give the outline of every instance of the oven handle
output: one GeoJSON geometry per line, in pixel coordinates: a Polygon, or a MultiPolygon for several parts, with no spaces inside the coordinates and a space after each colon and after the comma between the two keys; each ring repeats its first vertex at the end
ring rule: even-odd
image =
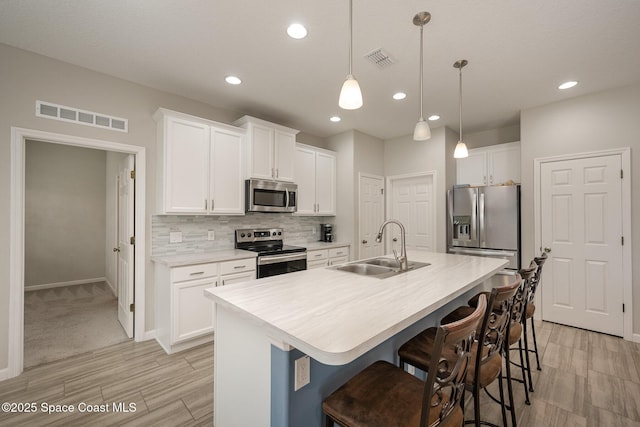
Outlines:
{"type": "Polygon", "coordinates": [[[257,265],[265,265],[284,262],[290,261],[301,260],[307,260],[307,255],[305,251],[301,253],[289,254],[281,255],[277,255],[259,256],[257,260],[257,265]]]}

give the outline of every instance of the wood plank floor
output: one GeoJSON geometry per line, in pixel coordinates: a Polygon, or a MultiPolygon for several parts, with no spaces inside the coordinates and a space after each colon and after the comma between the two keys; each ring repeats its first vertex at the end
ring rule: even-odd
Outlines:
{"type": "MultiPolygon", "coordinates": [[[[154,340],[142,343],[128,342],[28,369],[19,377],[0,382],[0,402],[26,403],[35,402],[39,412],[23,414],[0,413],[0,426],[86,426],[119,425],[142,426],[213,425],[213,345],[207,344],[173,355],[166,355],[154,340]],[[96,405],[109,404],[110,413],[61,413],[49,415],[40,411],[42,402],[53,405],[86,403],[96,405]],[[114,412],[112,404],[135,404],[136,412],[114,412]]],[[[531,406],[524,405],[524,394],[521,384],[515,386],[518,423],[522,426],[640,426],[640,345],[605,335],[545,322],[537,322],[537,329],[542,359],[543,371],[533,371],[535,391],[531,396],[531,406]]],[[[482,418],[501,424],[499,406],[482,396],[482,418]]]]}

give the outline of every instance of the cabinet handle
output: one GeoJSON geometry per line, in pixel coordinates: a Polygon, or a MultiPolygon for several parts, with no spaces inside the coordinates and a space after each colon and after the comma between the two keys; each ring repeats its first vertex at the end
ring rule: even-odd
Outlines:
{"type": "Polygon", "coordinates": [[[366,240],[362,240],[362,244],[366,244],[369,242],[366,240]]]}
{"type": "Polygon", "coordinates": [[[207,205],[208,201],[209,200],[205,199],[205,205],[204,209],[207,210],[207,205]]]}
{"type": "Polygon", "coordinates": [[[324,254],[315,254],[314,257],[320,257],[324,254]]]}
{"type": "Polygon", "coordinates": [[[198,272],[190,273],[190,276],[192,276],[204,274],[204,271],[202,271],[198,272]]]}
{"type": "Polygon", "coordinates": [[[275,178],[275,172],[274,168],[271,168],[271,174],[272,178],[275,178]]]}
{"type": "Polygon", "coordinates": [[[486,184],[487,184],[487,179],[486,174],[483,178],[483,183],[486,184]]]}
{"type": "Polygon", "coordinates": [[[243,265],[239,266],[234,266],[234,269],[239,269],[246,268],[246,265],[243,265]]]}
{"type": "Polygon", "coordinates": [[[211,209],[213,212],[214,208],[214,199],[211,199],[211,209]]]}
{"type": "Polygon", "coordinates": [[[344,253],[342,252],[336,252],[336,255],[341,255],[344,253]]]}
{"type": "Polygon", "coordinates": [[[490,183],[493,184],[493,177],[494,176],[490,175],[490,183]]]}
{"type": "Polygon", "coordinates": [[[277,167],[275,170],[275,174],[276,176],[274,177],[278,178],[279,176],[279,170],[277,167]]]}

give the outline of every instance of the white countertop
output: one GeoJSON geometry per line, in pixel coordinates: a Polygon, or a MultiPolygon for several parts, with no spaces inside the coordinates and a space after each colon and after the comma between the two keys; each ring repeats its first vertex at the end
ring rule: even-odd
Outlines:
{"type": "Polygon", "coordinates": [[[199,253],[192,253],[176,255],[160,256],[151,256],[151,261],[171,267],[226,261],[250,258],[256,258],[258,253],[244,250],[228,249],[230,250],[222,250],[199,253]]]}
{"type": "Polygon", "coordinates": [[[266,334],[276,341],[293,346],[320,362],[331,365],[342,365],[350,362],[412,324],[428,315],[488,278],[506,265],[507,261],[499,259],[409,250],[408,257],[410,261],[428,262],[432,265],[384,279],[379,279],[326,268],[314,269],[260,279],[228,286],[206,289],[205,295],[221,306],[239,313],[264,328],[266,334]]]}

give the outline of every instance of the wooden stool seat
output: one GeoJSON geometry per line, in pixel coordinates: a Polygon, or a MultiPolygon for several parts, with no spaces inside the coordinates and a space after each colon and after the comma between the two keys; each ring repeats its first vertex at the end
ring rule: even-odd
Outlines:
{"type": "Polygon", "coordinates": [[[526,318],[528,319],[532,318],[535,312],[535,304],[531,302],[530,301],[527,305],[526,312],[526,318]]]}
{"type": "MultiPolygon", "coordinates": [[[[401,370],[396,366],[384,361],[378,361],[366,368],[333,393],[323,404],[323,411],[341,425],[351,427],[420,427],[424,382],[417,378],[401,370]]],[[[459,404],[443,426],[461,426],[463,422],[463,413],[459,404]]],[[[439,404],[437,395],[432,395],[432,409],[429,413],[428,426],[436,421],[441,409],[439,404]]]]}

